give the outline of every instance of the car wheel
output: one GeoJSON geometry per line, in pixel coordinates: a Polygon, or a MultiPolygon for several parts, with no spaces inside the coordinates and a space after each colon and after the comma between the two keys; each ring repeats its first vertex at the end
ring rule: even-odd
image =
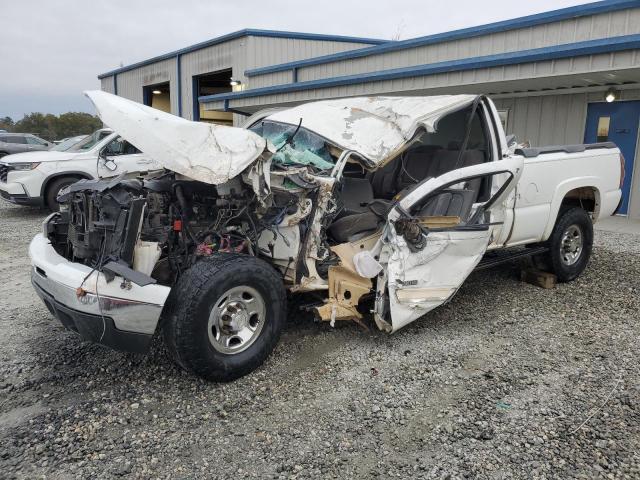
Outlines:
{"type": "Polygon", "coordinates": [[[552,272],[556,275],[559,282],[569,282],[578,277],[586,268],[592,251],[593,235],[593,225],[590,215],[583,208],[573,207],[560,212],[555,226],[548,241],[549,250],[548,261],[552,272]]]}
{"type": "Polygon", "coordinates": [[[0,152],[0,158],[1,158],[8,155],[8,153],[6,152],[0,152]]]}
{"type": "Polygon", "coordinates": [[[57,198],[61,190],[74,183],[79,180],[77,178],[69,177],[62,177],[54,180],[49,184],[46,190],[46,195],[45,199],[46,205],[50,210],[55,212],[59,211],[60,207],[57,201],[57,198]]]}
{"type": "Polygon", "coordinates": [[[261,365],[276,346],[286,319],[286,294],[281,275],[267,262],[248,255],[230,254],[215,254],[185,271],[172,291],[163,326],[163,333],[167,347],[176,362],[185,369],[208,380],[223,382],[231,381],[250,373],[261,365]]]}

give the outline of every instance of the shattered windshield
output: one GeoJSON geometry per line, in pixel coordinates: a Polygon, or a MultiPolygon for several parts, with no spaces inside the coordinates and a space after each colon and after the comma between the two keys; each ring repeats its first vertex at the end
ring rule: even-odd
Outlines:
{"type": "Polygon", "coordinates": [[[265,120],[249,128],[253,132],[271,141],[277,150],[272,159],[273,163],[284,166],[291,165],[308,165],[323,171],[333,169],[336,158],[328,151],[331,147],[324,138],[302,127],[265,120]]]}

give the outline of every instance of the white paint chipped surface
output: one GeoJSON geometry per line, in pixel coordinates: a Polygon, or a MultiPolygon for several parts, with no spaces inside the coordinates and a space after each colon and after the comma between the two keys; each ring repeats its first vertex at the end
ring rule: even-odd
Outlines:
{"type": "Polygon", "coordinates": [[[423,97],[360,97],[314,102],[305,104],[270,115],[268,120],[295,125],[302,119],[302,126],[324,137],[342,148],[355,151],[375,164],[382,163],[405,143],[412,138],[418,128],[423,127],[430,132],[434,132],[434,125],[441,116],[469,105],[474,101],[476,95],[444,95],[423,97]]]}
{"type": "Polygon", "coordinates": [[[93,102],[103,122],[132,144],[166,168],[196,180],[215,185],[223,183],[238,175],[264,152],[266,142],[261,136],[244,129],[190,121],[102,91],[89,91],[84,94],[93,102]]]}

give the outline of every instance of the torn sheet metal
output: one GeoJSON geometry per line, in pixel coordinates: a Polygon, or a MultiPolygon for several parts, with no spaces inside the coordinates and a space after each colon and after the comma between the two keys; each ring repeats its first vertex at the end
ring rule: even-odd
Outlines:
{"type": "Polygon", "coordinates": [[[244,129],[190,121],[175,116],[103,91],[88,91],[84,94],[92,101],[102,121],[128,141],[160,164],[165,168],[202,182],[217,185],[225,182],[239,174],[261,155],[266,147],[266,140],[254,133],[244,129]]]}
{"type": "Polygon", "coordinates": [[[358,97],[315,102],[305,104],[273,114],[266,119],[297,126],[302,118],[302,126],[322,136],[345,150],[353,150],[376,165],[383,163],[413,137],[419,127],[424,127],[428,132],[433,132],[438,119],[444,115],[470,105],[476,97],[475,95],[445,95],[424,97],[358,97]]]}
{"type": "Polygon", "coordinates": [[[322,321],[329,321],[333,327],[336,320],[353,320],[358,322],[362,319],[362,315],[357,309],[358,303],[362,296],[370,292],[372,287],[372,281],[361,276],[349,269],[341,266],[331,266],[328,271],[329,281],[329,297],[326,303],[315,308],[322,321]]]}

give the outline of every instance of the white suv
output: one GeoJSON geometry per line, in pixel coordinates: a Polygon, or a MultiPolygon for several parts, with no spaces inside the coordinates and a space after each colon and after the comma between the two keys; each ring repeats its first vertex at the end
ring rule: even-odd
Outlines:
{"type": "Polygon", "coordinates": [[[51,151],[21,153],[3,157],[0,161],[0,195],[6,200],[15,204],[46,207],[55,211],[59,208],[56,199],[62,189],[80,179],[90,179],[113,176],[130,171],[143,172],[158,168],[151,159],[110,129],[100,129],[66,151],[58,151],[55,146],[51,151]]]}

